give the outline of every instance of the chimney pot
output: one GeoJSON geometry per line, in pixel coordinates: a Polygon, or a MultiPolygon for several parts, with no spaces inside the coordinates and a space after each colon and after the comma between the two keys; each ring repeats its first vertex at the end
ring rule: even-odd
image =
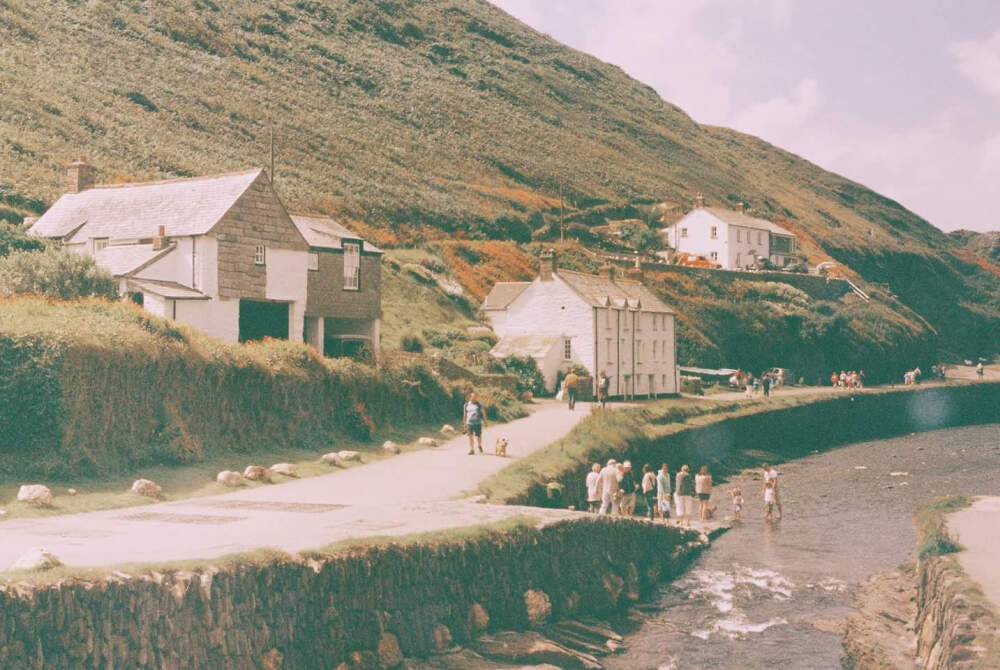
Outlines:
{"type": "Polygon", "coordinates": [[[157,233],[152,242],[152,249],[156,251],[164,249],[166,246],[165,225],[159,225],[157,229],[157,233]]]}
{"type": "Polygon", "coordinates": [[[702,193],[698,192],[695,199],[696,201],[696,208],[704,208],[704,197],[702,193]]]}
{"type": "Polygon", "coordinates": [[[541,254],[540,259],[539,278],[540,276],[541,281],[552,281],[554,273],[556,275],[556,253],[553,249],[549,249],[541,254]]]}
{"type": "Polygon", "coordinates": [[[744,213],[745,211],[745,204],[743,201],[739,201],[737,205],[737,209],[740,213],[744,213]]]}
{"type": "Polygon", "coordinates": [[[70,163],[67,169],[66,182],[66,193],[74,194],[92,188],[96,182],[96,168],[86,162],[85,158],[82,157],[70,163]]]}

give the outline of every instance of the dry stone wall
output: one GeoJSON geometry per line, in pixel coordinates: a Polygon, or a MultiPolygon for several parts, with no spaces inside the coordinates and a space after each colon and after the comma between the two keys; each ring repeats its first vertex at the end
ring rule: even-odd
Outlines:
{"type": "Polygon", "coordinates": [[[670,527],[626,520],[592,518],[559,522],[539,529],[528,527],[453,540],[360,549],[329,556],[237,563],[218,570],[149,572],[135,577],[118,573],[97,582],[70,579],[47,585],[20,584],[0,586],[0,668],[112,668],[213,669],[278,668],[395,667],[401,654],[420,657],[450,642],[464,643],[483,630],[526,629],[560,617],[607,614],[649,594],[658,580],[676,575],[705,543],[704,536],[670,527]]]}

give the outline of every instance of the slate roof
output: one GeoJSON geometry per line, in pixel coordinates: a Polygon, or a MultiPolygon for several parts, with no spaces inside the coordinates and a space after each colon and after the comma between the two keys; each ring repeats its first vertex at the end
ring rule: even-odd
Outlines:
{"type": "Polygon", "coordinates": [[[619,278],[610,279],[605,277],[558,269],[555,274],[588,303],[594,306],[640,307],[640,311],[673,314],[674,310],[661,301],[655,294],[638,281],[619,278]]]}
{"type": "Polygon", "coordinates": [[[138,291],[151,293],[164,298],[177,299],[209,300],[209,296],[197,290],[172,281],[130,278],[127,283],[130,289],[138,291]]]}
{"type": "Polygon", "coordinates": [[[795,237],[795,234],[769,221],[748,215],[739,211],[718,207],[705,207],[704,209],[720,220],[728,224],[733,225],[763,230],[779,235],[791,237],[795,237]]]}
{"type": "Polygon", "coordinates": [[[528,334],[513,334],[502,337],[491,350],[491,355],[501,358],[512,356],[530,356],[534,358],[541,358],[548,354],[554,346],[561,345],[565,338],[562,334],[544,333],[532,333],[528,334]]]}
{"type": "Polygon", "coordinates": [[[342,239],[357,240],[363,244],[362,251],[369,253],[382,253],[382,251],[333,219],[328,217],[322,217],[302,215],[291,215],[292,221],[311,247],[342,250],[342,239]]]}
{"type": "Polygon", "coordinates": [[[107,270],[114,276],[118,277],[126,275],[144,267],[161,257],[173,251],[175,245],[170,245],[163,249],[153,251],[152,244],[135,244],[133,245],[111,245],[97,252],[94,256],[97,265],[107,270]]]}
{"type": "Polygon", "coordinates": [[[162,224],[167,236],[201,235],[210,231],[261,173],[261,168],[249,171],[212,176],[137,184],[98,186],[73,194],[65,194],[29,229],[32,235],[61,239],[82,226],[81,234],[85,238],[137,239],[153,237],[162,224]]]}
{"type": "Polygon", "coordinates": [[[498,282],[491,288],[482,305],[482,309],[487,310],[497,310],[506,308],[530,286],[531,282],[498,282]]]}

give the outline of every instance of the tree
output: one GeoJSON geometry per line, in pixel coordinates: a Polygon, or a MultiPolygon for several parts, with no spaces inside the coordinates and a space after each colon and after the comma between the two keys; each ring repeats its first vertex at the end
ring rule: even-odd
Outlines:
{"type": "Polygon", "coordinates": [[[650,252],[663,248],[665,245],[662,235],[657,231],[642,223],[624,225],[621,229],[621,238],[625,243],[641,252],[650,252]]]}

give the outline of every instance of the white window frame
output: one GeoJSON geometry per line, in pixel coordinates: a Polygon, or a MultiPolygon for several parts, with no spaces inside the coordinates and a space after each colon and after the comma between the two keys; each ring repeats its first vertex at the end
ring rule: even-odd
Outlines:
{"type": "Polygon", "coordinates": [[[710,260],[714,261],[718,261],[718,252],[714,251],[713,251],[711,252],[710,253],[710,260]]]}
{"type": "Polygon", "coordinates": [[[307,257],[308,259],[307,263],[307,267],[309,271],[318,271],[319,267],[319,253],[309,252],[307,257]]]}
{"type": "Polygon", "coordinates": [[[566,361],[572,360],[572,342],[570,338],[565,338],[564,341],[563,359],[566,361]]]}
{"type": "Polygon", "coordinates": [[[255,245],[254,260],[254,264],[257,265],[266,266],[266,249],[265,245],[255,245]]]}
{"type": "Polygon", "coordinates": [[[680,230],[680,237],[683,238],[687,238],[688,236],[688,231],[687,227],[681,227],[680,230]]]}
{"type": "Polygon", "coordinates": [[[713,239],[718,239],[718,226],[711,226],[710,234],[710,238],[713,239]]]}
{"type": "Polygon", "coordinates": [[[360,290],[360,270],[361,260],[360,251],[361,243],[353,242],[343,242],[344,278],[344,290],[360,290]]]}

